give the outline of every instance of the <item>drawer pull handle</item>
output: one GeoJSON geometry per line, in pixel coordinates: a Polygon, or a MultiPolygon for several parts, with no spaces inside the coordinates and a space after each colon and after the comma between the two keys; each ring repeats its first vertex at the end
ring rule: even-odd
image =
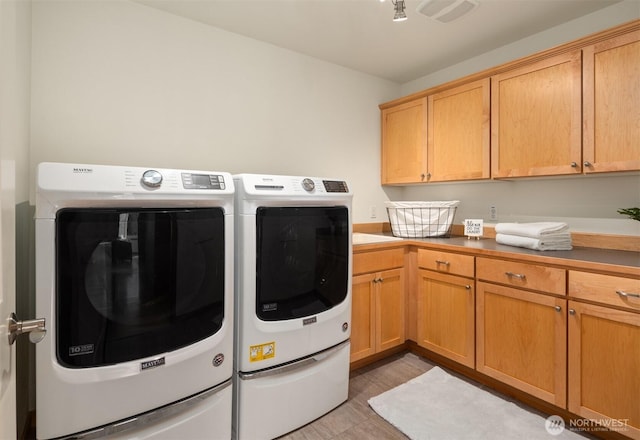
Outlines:
{"type": "Polygon", "coordinates": [[[516,278],[520,280],[523,280],[527,277],[523,274],[519,274],[510,272],[505,272],[505,275],[510,278],[516,278]]]}
{"type": "Polygon", "coordinates": [[[449,261],[441,260],[435,260],[437,265],[443,264],[441,265],[449,266],[450,264],[450,262],[449,261]]]}
{"type": "Polygon", "coordinates": [[[625,292],[621,290],[617,290],[616,293],[620,296],[624,298],[632,297],[633,298],[640,298],[640,294],[635,293],[631,293],[625,292]]]}

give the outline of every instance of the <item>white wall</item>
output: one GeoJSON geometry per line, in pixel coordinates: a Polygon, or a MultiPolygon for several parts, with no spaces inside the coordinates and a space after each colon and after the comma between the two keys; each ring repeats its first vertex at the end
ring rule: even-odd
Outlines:
{"type": "Polygon", "coordinates": [[[640,198],[640,179],[635,176],[444,184],[402,188],[379,186],[380,134],[378,104],[622,23],[640,15],[640,2],[629,0],[403,85],[399,85],[127,1],[96,0],[87,2],[53,0],[33,2],[31,172],[40,161],[59,161],[203,169],[235,172],[254,172],[341,177],[349,180],[354,191],[354,219],[355,223],[385,221],[384,200],[462,199],[457,219],[487,217],[489,204],[498,206],[501,220],[568,219],[574,229],[601,232],[640,234],[640,225],[616,214],[618,208],[638,206],[640,198]],[[370,207],[375,206],[379,217],[370,219],[370,207]]]}
{"type": "Polygon", "coordinates": [[[382,206],[386,196],[379,183],[379,103],[399,96],[399,85],[137,4],[124,1],[36,1],[33,5],[32,127],[31,166],[43,161],[135,165],[228,171],[337,177],[349,179],[354,192],[354,222],[369,222],[369,206],[382,206]]]}
{"type": "MultiPolygon", "coordinates": [[[[640,235],[640,222],[629,220],[617,213],[618,208],[640,207],[640,176],[608,176],[592,177],[580,176],[557,179],[537,179],[506,181],[445,184],[435,184],[405,188],[401,194],[389,195],[405,200],[438,200],[453,199],[462,200],[456,216],[456,221],[461,221],[465,218],[482,218],[489,222],[489,206],[498,206],[498,221],[533,221],[552,220],[567,221],[573,230],[628,235],[640,235]]],[[[458,64],[402,85],[401,92],[403,96],[517,59],[635,19],[640,18],[640,2],[636,0],[626,0],[612,6],[468,60],[458,64]]]]}
{"type": "Polygon", "coordinates": [[[28,168],[29,148],[30,44],[31,30],[30,21],[31,5],[29,0],[5,0],[0,2],[0,152],[2,187],[8,191],[2,193],[4,208],[5,196],[13,193],[14,203],[18,204],[28,200],[29,192],[28,168]]]}

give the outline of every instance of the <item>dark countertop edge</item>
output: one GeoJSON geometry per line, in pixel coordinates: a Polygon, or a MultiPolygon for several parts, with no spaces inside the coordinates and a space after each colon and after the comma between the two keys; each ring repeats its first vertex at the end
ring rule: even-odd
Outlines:
{"type": "MultiPolygon", "coordinates": [[[[469,253],[479,256],[518,260],[560,266],[570,269],[582,269],[636,277],[640,277],[640,253],[632,251],[627,251],[580,247],[575,247],[569,251],[539,251],[499,244],[492,238],[470,239],[466,237],[453,236],[449,238],[406,238],[396,241],[390,241],[352,245],[355,252],[405,246],[414,246],[463,253],[469,253]]],[[[393,236],[389,233],[368,233],[372,235],[393,236]]]]}

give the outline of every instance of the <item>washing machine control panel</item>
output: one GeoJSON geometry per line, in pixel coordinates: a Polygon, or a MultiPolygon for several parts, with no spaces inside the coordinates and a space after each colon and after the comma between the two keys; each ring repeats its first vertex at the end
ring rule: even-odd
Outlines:
{"type": "Polygon", "coordinates": [[[348,193],[349,191],[346,181],[327,180],[323,180],[323,182],[326,192],[330,193],[334,192],[341,193],[348,193]]]}
{"type": "Polygon", "coordinates": [[[141,180],[141,183],[145,186],[152,188],[156,188],[160,186],[162,182],[163,178],[162,174],[155,170],[148,170],[143,173],[141,180]]]}
{"type": "Polygon", "coordinates": [[[224,190],[226,187],[223,175],[209,174],[181,173],[183,186],[186,189],[201,189],[224,190]]]}
{"type": "Polygon", "coordinates": [[[309,192],[314,190],[315,188],[315,184],[313,180],[309,178],[306,178],[302,180],[302,186],[305,190],[309,192]]]}

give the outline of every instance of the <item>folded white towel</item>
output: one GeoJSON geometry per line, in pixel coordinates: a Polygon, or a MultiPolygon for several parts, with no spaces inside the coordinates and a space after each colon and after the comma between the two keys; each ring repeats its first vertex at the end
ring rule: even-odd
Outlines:
{"type": "Polygon", "coordinates": [[[495,233],[521,236],[525,237],[538,238],[544,237],[553,234],[568,232],[569,230],[567,223],[559,222],[534,222],[530,223],[499,223],[495,225],[495,233]]]}
{"type": "Polygon", "coordinates": [[[542,251],[563,250],[572,250],[572,245],[571,236],[568,234],[555,236],[551,237],[537,238],[526,237],[506,234],[496,234],[496,242],[502,244],[542,251]]]}

